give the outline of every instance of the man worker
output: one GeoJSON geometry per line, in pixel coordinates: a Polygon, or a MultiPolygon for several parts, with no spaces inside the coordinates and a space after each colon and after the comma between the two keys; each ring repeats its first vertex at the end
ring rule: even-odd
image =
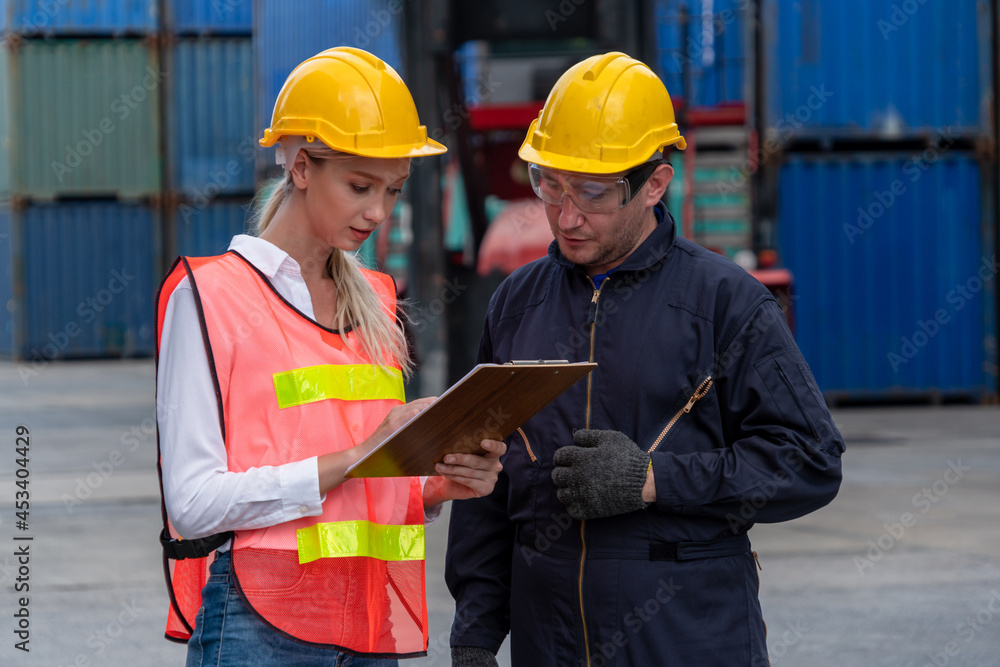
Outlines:
{"type": "Polygon", "coordinates": [[[646,65],[621,53],[606,53],[575,64],[557,81],[519,151],[555,236],[547,256],[518,269],[498,289],[490,302],[477,362],[546,359],[596,362],[598,367],[510,436],[501,474],[492,495],[452,505],[445,577],[457,604],[451,639],[453,664],[460,667],[496,665],[494,657],[509,631],[513,666],[757,667],[768,663],[756,560],[746,533],[754,523],[792,520],[828,504],[839,491],[844,443],[774,298],[758,281],[730,261],[678,236],[672,216],[660,202],[674,172],[661,158],[665,147],[685,148],[666,88],[646,65]]]}

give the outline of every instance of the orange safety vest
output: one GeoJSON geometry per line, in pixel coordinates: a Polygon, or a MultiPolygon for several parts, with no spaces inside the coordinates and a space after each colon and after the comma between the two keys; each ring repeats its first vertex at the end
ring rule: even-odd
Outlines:
{"type": "MultiPolygon", "coordinates": [[[[358,445],[374,431],[392,407],[405,401],[400,368],[383,369],[346,342],[352,337],[318,325],[284,300],[261,273],[237,252],[230,251],[215,258],[178,258],[164,281],[157,299],[158,344],[169,296],[185,275],[190,278],[211,368],[230,471],[241,472],[254,467],[288,463],[358,445]]],[[[262,529],[236,531],[232,546],[232,564],[238,589],[247,607],[278,632],[299,641],[368,656],[412,657],[426,654],[428,631],[424,573],[424,512],[419,477],[350,479],[326,494],[322,513],[262,529]]],[[[186,642],[191,634],[212,555],[184,560],[164,559],[171,602],[166,638],[186,642]]],[[[384,302],[387,314],[395,317],[395,292],[391,277],[364,269],[363,273],[384,302]]],[[[179,537],[167,522],[172,537],[179,537]]]]}

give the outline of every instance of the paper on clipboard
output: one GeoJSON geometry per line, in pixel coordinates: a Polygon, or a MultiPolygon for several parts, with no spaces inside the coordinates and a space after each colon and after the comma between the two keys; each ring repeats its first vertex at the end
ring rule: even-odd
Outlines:
{"type": "Polygon", "coordinates": [[[479,443],[484,439],[502,440],[558,396],[588,374],[598,364],[540,360],[532,362],[513,362],[506,364],[482,364],[477,366],[430,405],[347,470],[345,477],[384,477],[437,475],[433,464],[441,462],[447,453],[483,453],[479,443]]]}

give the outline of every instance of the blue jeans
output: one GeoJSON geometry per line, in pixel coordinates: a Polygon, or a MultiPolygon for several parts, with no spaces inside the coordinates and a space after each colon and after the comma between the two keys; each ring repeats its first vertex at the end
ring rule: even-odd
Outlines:
{"type": "Polygon", "coordinates": [[[230,568],[230,552],[219,554],[210,567],[210,576],[202,592],[202,606],[198,611],[194,633],[188,643],[187,667],[398,667],[397,659],[380,659],[357,657],[334,650],[310,646],[287,638],[270,628],[247,608],[234,585],[230,568]]]}

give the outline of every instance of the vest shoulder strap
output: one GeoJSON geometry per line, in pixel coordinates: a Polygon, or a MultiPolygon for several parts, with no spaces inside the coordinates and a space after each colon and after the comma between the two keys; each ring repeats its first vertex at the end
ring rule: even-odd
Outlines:
{"type": "Polygon", "coordinates": [[[225,255],[207,257],[189,257],[179,256],[175,259],[163,280],[157,292],[155,315],[156,323],[155,358],[158,359],[163,322],[170,297],[183,278],[187,275],[193,281],[192,273],[197,268],[214,261],[222,259],[225,255]]]}

